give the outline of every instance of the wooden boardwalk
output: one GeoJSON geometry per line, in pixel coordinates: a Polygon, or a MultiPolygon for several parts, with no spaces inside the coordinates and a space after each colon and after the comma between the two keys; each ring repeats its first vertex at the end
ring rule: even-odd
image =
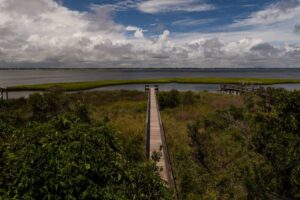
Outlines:
{"type": "Polygon", "coordinates": [[[259,87],[258,85],[248,84],[244,84],[240,83],[242,84],[224,84],[220,85],[220,87],[219,92],[229,94],[234,94],[238,95],[242,93],[256,92],[257,91],[259,87]]]}
{"type": "Polygon", "coordinates": [[[150,159],[151,159],[154,152],[159,153],[161,156],[159,160],[156,164],[159,169],[159,173],[161,178],[167,183],[169,187],[174,187],[175,185],[173,176],[171,163],[169,158],[167,144],[166,145],[166,140],[163,129],[157,100],[156,95],[156,90],[154,87],[150,87],[149,90],[148,111],[147,124],[147,154],[149,158],[150,159]]]}

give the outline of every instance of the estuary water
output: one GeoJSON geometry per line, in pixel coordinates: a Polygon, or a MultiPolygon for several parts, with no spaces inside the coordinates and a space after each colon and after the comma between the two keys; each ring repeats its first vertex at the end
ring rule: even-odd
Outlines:
{"type": "MultiPolygon", "coordinates": [[[[0,87],[5,87],[18,85],[31,84],[67,82],[92,81],[99,80],[121,80],[144,79],[167,78],[194,78],[201,77],[224,78],[267,78],[300,79],[300,69],[252,69],[247,69],[30,69],[22,70],[18,69],[10,70],[7,69],[3,70],[0,69],[0,87]]],[[[194,91],[206,91],[213,92],[218,90],[220,84],[179,84],[171,83],[169,84],[160,84],[160,90],[168,90],[175,89],[183,91],[189,90],[194,91]]],[[[102,88],[98,88],[88,91],[103,90],[116,90],[120,89],[139,90],[144,90],[144,85],[123,85],[121,86],[111,86],[102,88]]],[[[300,84],[278,84],[271,87],[282,87],[291,90],[300,89],[300,84]]],[[[17,93],[9,93],[10,98],[24,97],[28,96],[31,92],[19,92],[17,93]]]]}

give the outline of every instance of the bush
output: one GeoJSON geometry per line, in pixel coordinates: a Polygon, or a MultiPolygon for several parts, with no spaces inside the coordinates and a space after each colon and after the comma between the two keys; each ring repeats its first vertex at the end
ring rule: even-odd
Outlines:
{"type": "Polygon", "coordinates": [[[188,92],[184,92],[182,98],[182,104],[187,105],[194,105],[199,97],[200,96],[195,95],[195,93],[190,91],[186,91],[188,92]]]}
{"type": "MultiPolygon", "coordinates": [[[[188,125],[187,132],[190,137],[193,158],[197,161],[200,168],[196,172],[201,173],[200,185],[207,184],[204,191],[199,192],[202,198],[206,196],[208,190],[216,194],[215,198],[224,199],[300,199],[300,175],[299,171],[300,167],[300,113],[300,91],[289,92],[285,90],[279,89],[270,89],[260,89],[256,95],[245,95],[244,99],[246,107],[242,108],[231,106],[225,109],[213,111],[188,125]],[[209,181],[204,179],[209,176],[209,181]]],[[[193,192],[197,193],[202,188],[195,188],[193,192]]]]}
{"type": "Polygon", "coordinates": [[[32,113],[32,118],[35,120],[42,121],[46,121],[60,114],[69,109],[69,103],[66,97],[63,93],[52,92],[48,92],[43,94],[36,93],[29,96],[28,102],[29,108],[32,113]]]}
{"type": "Polygon", "coordinates": [[[6,199],[148,199],[148,194],[153,199],[170,199],[171,197],[167,188],[165,187],[157,174],[157,170],[153,163],[132,163],[127,161],[123,155],[118,141],[114,135],[114,130],[108,127],[104,124],[88,125],[74,121],[68,121],[68,126],[62,130],[55,128],[55,120],[46,124],[35,124],[20,131],[18,141],[14,144],[3,141],[0,144],[0,158],[1,162],[0,183],[0,196],[6,199]]]}
{"type": "Polygon", "coordinates": [[[88,106],[85,104],[79,101],[75,104],[75,106],[74,111],[76,116],[82,120],[84,122],[90,122],[89,112],[88,110],[88,106]]]}
{"type": "Polygon", "coordinates": [[[178,91],[177,90],[173,90],[169,92],[164,92],[158,93],[158,99],[159,105],[161,110],[168,108],[172,108],[177,107],[180,103],[180,95],[178,91]]]}
{"type": "Polygon", "coordinates": [[[13,100],[8,102],[3,112],[0,109],[0,199],[130,199],[171,199],[171,193],[160,178],[154,162],[144,160],[144,152],[141,145],[143,138],[138,136],[125,135],[110,127],[108,123],[114,125],[109,119],[97,124],[89,118],[88,105],[61,93],[53,93],[37,94],[31,95],[28,100],[13,100]]]}

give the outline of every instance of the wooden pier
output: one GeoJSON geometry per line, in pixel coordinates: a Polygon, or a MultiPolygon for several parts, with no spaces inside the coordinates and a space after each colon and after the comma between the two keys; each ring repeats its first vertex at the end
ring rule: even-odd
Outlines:
{"type": "Polygon", "coordinates": [[[163,128],[158,105],[156,94],[158,91],[158,86],[151,87],[147,86],[145,88],[148,93],[148,105],[146,129],[146,154],[149,159],[154,159],[159,170],[159,175],[165,182],[168,186],[176,189],[175,184],[171,162],[169,156],[167,144],[166,139],[163,128]],[[152,157],[157,157],[160,159],[156,160],[152,157]]]}
{"type": "Polygon", "coordinates": [[[222,93],[228,94],[239,95],[242,93],[246,93],[258,91],[256,90],[259,88],[257,85],[251,84],[246,84],[240,83],[242,84],[224,84],[220,85],[219,92],[222,93]]]}

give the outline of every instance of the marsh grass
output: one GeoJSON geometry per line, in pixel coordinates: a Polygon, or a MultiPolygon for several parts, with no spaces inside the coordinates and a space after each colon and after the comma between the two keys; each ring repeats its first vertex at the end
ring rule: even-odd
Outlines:
{"type": "MultiPolygon", "coordinates": [[[[227,192],[231,190],[236,191],[240,193],[239,197],[243,199],[245,192],[243,187],[231,189],[240,185],[237,181],[228,185],[228,191],[222,191],[218,190],[217,184],[220,184],[229,177],[234,179],[233,174],[229,175],[227,174],[235,171],[231,169],[236,167],[235,159],[248,159],[247,154],[244,155],[241,151],[241,147],[236,147],[236,143],[232,142],[232,134],[220,133],[217,135],[214,134],[207,136],[209,143],[205,145],[212,147],[209,157],[213,167],[208,174],[206,170],[197,159],[197,155],[194,148],[192,140],[187,132],[187,125],[192,123],[198,119],[202,119],[215,111],[228,108],[232,106],[243,108],[244,104],[242,98],[239,96],[234,96],[201,92],[195,94],[197,100],[192,104],[181,104],[174,108],[170,108],[163,110],[161,114],[164,127],[167,138],[170,154],[179,191],[180,199],[217,199],[221,197],[224,199],[230,199],[230,197],[226,198],[227,192]],[[227,146],[229,148],[222,149],[227,146]]],[[[184,92],[179,95],[184,96],[184,92]]]]}
{"type": "Polygon", "coordinates": [[[279,84],[290,83],[300,83],[300,79],[276,79],[254,78],[162,78],[160,79],[152,79],[130,80],[106,80],[98,81],[82,82],[60,83],[34,84],[36,85],[24,85],[8,87],[7,89],[10,91],[44,91],[50,88],[63,88],[67,91],[77,91],[90,89],[103,87],[108,86],[120,85],[141,84],[155,84],[174,83],[178,83],[187,84],[191,83],[196,84],[229,84],[246,83],[250,83],[258,85],[260,84],[265,85],[279,84]]]}
{"type": "MultiPolygon", "coordinates": [[[[298,182],[292,180],[299,180],[299,174],[289,172],[299,169],[299,156],[289,153],[299,150],[299,107],[300,91],[289,92],[283,89],[268,88],[259,91],[255,94],[243,94],[239,96],[204,93],[195,93],[187,95],[193,98],[193,103],[181,103],[188,92],[179,92],[179,98],[181,102],[174,107],[165,107],[161,114],[167,140],[170,157],[173,164],[175,178],[179,193],[179,199],[195,200],[202,199],[279,199],[297,199],[299,192],[298,182]]],[[[164,92],[164,96],[172,96],[171,92],[164,92]]]]}
{"type": "Polygon", "coordinates": [[[145,152],[145,124],[147,105],[147,97],[146,93],[137,91],[122,91],[112,91],[90,92],[82,92],[78,93],[70,94],[70,96],[74,101],[79,100],[90,106],[89,107],[90,114],[92,120],[97,121],[105,120],[108,121],[108,124],[117,130],[118,138],[123,142],[124,150],[127,154],[129,156],[128,159],[137,161],[146,159],[145,152]]]}

